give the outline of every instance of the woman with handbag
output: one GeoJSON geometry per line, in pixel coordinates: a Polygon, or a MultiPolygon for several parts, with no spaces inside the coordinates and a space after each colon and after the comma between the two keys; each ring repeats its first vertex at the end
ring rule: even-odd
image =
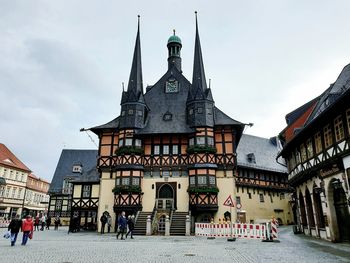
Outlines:
{"type": "Polygon", "coordinates": [[[10,237],[11,241],[11,246],[14,246],[16,242],[18,234],[22,226],[22,222],[19,218],[19,217],[18,213],[11,221],[8,227],[8,229],[11,233],[10,237]]]}
{"type": "Polygon", "coordinates": [[[22,245],[26,245],[28,238],[32,238],[34,228],[34,224],[31,216],[27,214],[26,219],[23,220],[22,225],[23,238],[22,239],[22,245]]]}

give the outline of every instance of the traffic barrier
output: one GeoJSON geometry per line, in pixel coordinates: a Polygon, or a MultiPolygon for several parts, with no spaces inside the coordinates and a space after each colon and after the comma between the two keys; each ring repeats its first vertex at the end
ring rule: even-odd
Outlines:
{"type": "Polygon", "coordinates": [[[195,223],[195,236],[218,237],[232,237],[252,239],[266,239],[266,226],[262,224],[254,224],[236,223],[232,224],[232,236],[231,233],[231,223],[195,223]]]}
{"type": "Polygon", "coordinates": [[[272,239],[274,240],[278,238],[278,233],[277,229],[278,225],[278,222],[274,217],[271,221],[271,231],[272,239]]]}
{"type": "Polygon", "coordinates": [[[10,220],[0,220],[0,228],[7,228],[10,223],[10,220]]]}

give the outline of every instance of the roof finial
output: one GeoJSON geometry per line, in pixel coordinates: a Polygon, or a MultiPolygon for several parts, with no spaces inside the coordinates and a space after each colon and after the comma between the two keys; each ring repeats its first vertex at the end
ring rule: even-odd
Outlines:
{"type": "Polygon", "coordinates": [[[175,37],[175,29],[173,29],[173,34],[175,37]]]}
{"type": "Polygon", "coordinates": [[[122,86],[123,92],[125,91],[124,86],[124,82],[122,82],[122,86]]]}
{"type": "Polygon", "coordinates": [[[138,31],[140,27],[140,15],[138,15],[138,31]]]}
{"type": "Polygon", "coordinates": [[[198,25],[197,16],[197,11],[195,11],[196,27],[196,29],[198,29],[198,25]]]}

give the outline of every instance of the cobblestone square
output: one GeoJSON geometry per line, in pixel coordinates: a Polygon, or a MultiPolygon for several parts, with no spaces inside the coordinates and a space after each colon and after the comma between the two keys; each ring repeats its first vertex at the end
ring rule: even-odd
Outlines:
{"type": "Polygon", "coordinates": [[[9,241],[1,238],[0,242],[1,262],[37,262],[52,262],[56,263],[71,262],[189,262],[296,262],[316,262],[320,263],[339,262],[350,262],[350,244],[335,244],[325,241],[293,234],[291,227],[282,227],[280,234],[280,243],[267,243],[256,240],[239,239],[235,242],[228,242],[223,238],[217,238],[213,240],[209,240],[203,237],[191,237],[137,236],[133,239],[117,240],[114,234],[108,234],[102,235],[95,233],[84,232],[67,234],[67,228],[62,228],[58,231],[53,230],[34,233],[34,238],[24,247],[20,245],[21,233],[15,247],[10,247],[9,241]]]}

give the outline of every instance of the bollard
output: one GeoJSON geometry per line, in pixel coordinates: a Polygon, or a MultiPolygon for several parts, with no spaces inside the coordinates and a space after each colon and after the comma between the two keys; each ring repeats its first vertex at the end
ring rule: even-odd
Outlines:
{"type": "Polygon", "coordinates": [[[188,215],[186,215],[186,223],[185,221],[186,227],[186,234],[184,235],[189,236],[190,236],[190,231],[191,225],[190,216],[188,215]]]}
{"type": "Polygon", "coordinates": [[[151,220],[151,216],[149,215],[147,216],[146,227],[146,235],[148,236],[152,235],[152,231],[151,220]]]}
{"type": "Polygon", "coordinates": [[[165,236],[170,236],[170,222],[169,217],[170,216],[166,215],[165,222],[165,236]]]}

